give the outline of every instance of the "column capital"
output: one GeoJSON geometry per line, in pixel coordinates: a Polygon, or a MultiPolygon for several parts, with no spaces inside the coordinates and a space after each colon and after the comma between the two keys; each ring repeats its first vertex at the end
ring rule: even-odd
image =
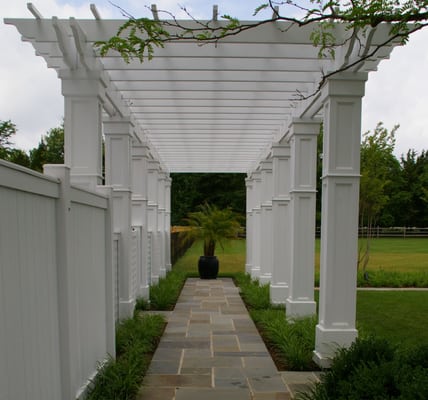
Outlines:
{"type": "Polygon", "coordinates": [[[133,136],[133,133],[135,126],[131,118],[127,117],[108,117],[103,120],[104,133],[106,136],[111,135],[115,135],[122,136],[126,135],[129,136],[133,136]]]}
{"type": "Polygon", "coordinates": [[[277,142],[279,143],[274,143],[272,146],[272,157],[274,160],[274,164],[276,158],[289,158],[291,155],[290,148],[291,148],[289,143],[285,143],[277,142]]]}
{"type": "Polygon", "coordinates": [[[259,170],[255,170],[257,171],[253,171],[252,176],[252,180],[256,182],[260,182],[261,180],[261,171],[259,170]]]}
{"type": "Polygon", "coordinates": [[[321,123],[321,119],[315,118],[311,119],[293,118],[289,126],[289,130],[286,136],[289,141],[293,136],[300,135],[318,135],[321,123]]]}
{"type": "Polygon", "coordinates": [[[263,174],[263,172],[272,170],[273,166],[273,163],[271,159],[269,159],[260,162],[261,171],[263,174]]]}
{"type": "Polygon", "coordinates": [[[98,71],[86,72],[82,73],[81,71],[60,71],[58,75],[61,80],[61,91],[64,97],[83,97],[100,96],[105,93],[107,84],[103,78],[102,74],[98,71]]]}
{"type": "Polygon", "coordinates": [[[133,158],[148,158],[149,156],[149,148],[148,144],[144,142],[142,143],[134,141],[133,141],[131,146],[132,150],[132,154],[133,158]]]}
{"type": "Polygon", "coordinates": [[[365,83],[368,78],[368,73],[361,72],[357,73],[346,72],[342,72],[334,75],[327,79],[324,85],[321,89],[321,102],[324,103],[328,98],[333,96],[346,97],[363,97],[365,93],[365,83]]]}
{"type": "Polygon", "coordinates": [[[160,171],[160,162],[156,160],[150,159],[152,160],[148,160],[148,169],[151,171],[160,171]]]}

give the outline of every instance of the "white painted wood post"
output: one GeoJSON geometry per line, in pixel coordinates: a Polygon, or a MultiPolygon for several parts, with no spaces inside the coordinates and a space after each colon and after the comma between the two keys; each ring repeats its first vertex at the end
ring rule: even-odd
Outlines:
{"type": "Polygon", "coordinates": [[[246,185],[246,260],[245,269],[246,273],[250,274],[253,267],[253,256],[252,258],[253,250],[253,240],[252,242],[253,234],[253,209],[252,211],[253,203],[253,180],[250,175],[245,179],[246,185]]]}
{"type": "Polygon", "coordinates": [[[172,267],[171,260],[171,188],[172,180],[168,173],[165,182],[165,241],[166,239],[165,246],[165,267],[167,272],[171,271],[172,267]]]}
{"type": "Polygon", "coordinates": [[[75,396],[75,366],[78,365],[78,359],[79,355],[76,351],[79,347],[79,331],[77,323],[77,319],[78,311],[75,299],[76,279],[76,273],[72,267],[71,228],[70,170],[69,167],[62,165],[46,165],[44,168],[44,173],[49,176],[60,179],[60,194],[57,201],[56,212],[57,269],[58,291],[58,309],[60,358],[61,394],[61,399],[72,400],[75,396]]]}
{"type": "Polygon", "coordinates": [[[251,273],[252,278],[259,278],[260,274],[261,243],[261,204],[260,200],[261,186],[261,175],[260,171],[255,171],[252,173],[253,183],[253,197],[254,201],[253,206],[253,224],[252,247],[253,252],[252,257],[253,263],[251,273]]]}
{"type": "Polygon", "coordinates": [[[367,73],[342,73],[328,79],[321,93],[324,106],[324,128],[322,194],[321,257],[319,315],[319,322],[316,329],[316,345],[313,358],[320,366],[328,366],[338,347],[349,347],[358,335],[355,327],[356,313],[356,282],[358,243],[358,222],[360,163],[361,114],[361,99],[364,94],[365,82],[367,78],[367,73]]]}
{"type": "Polygon", "coordinates": [[[77,72],[69,71],[62,71],[58,74],[62,82],[62,93],[64,97],[65,114],[64,119],[64,163],[71,168],[71,184],[95,191],[97,185],[102,184],[102,108],[100,96],[105,89],[98,74],[79,76],[77,72]]]}
{"type": "Polygon", "coordinates": [[[262,201],[261,206],[261,241],[260,275],[259,279],[262,284],[268,284],[271,282],[272,274],[272,265],[273,261],[272,256],[273,247],[272,208],[273,180],[272,173],[272,160],[266,160],[261,162],[261,197],[262,201]]]}
{"type": "Polygon", "coordinates": [[[147,206],[148,226],[148,231],[151,238],[150,254],[149,255],[151,266],[151,283],[156,283],[159,281],[160,273],[159,241],[157,236],[158,222],[158,191],[157,187],[158,183],[159,162],[154,160],[148,160],[148,202],[147,206]]]}
{"type": "Polygon", "coordinates": [[[288,143],[277,143],[272,146],[273,168],[273,187],[272,211],[273,245],[273,260],[272,281],[270,285],[270,295],[271,303],[276,304],[285,304],[287,298],[289,293],[290,269],[290,233],[290,188],[291,184],[290,179],[290,147],[288,143]]]}
{"type": "Polygon", "coordinates": [[[107,351],[110,356],[115,357],[116,350],[115,330],[116,330],[115,307],[116,298],[115,297],[115,286],[116,272],[114,268],[113,257],[113,235],[114,231],[113,220],[113,191],[111,187],[105,186],[99,186],[96,191],[108,198],[108,207],[106,211],[105,226],[105,241],[106,245],[105,254],[106,293],[105,297],[106,307],[106,328],[107,332],[106,341],[107,351]]]}
{"type": "Polygon", "coordinates": [[[291,230],[290,238],[291,244],[291,267],[289,297],[286,302],[286,308],[287,318],[292,318],[315,315],[316,311],[316,303],[314,299],[314,273],[316,202],[316,172],[317,138],[319,131],[320,122],[313,120],[299,120],[292,121],[288,135],[291,147],[291,222],[290,226],[291,230]]]}
{"type": "Polygon", "coordinates": [[[165,206],[166,178],[166,173],[161,169],[158,174],[158,182],[157,186],[158,194],[158,213],[157,234],[159,242],[159,260],[160,266],[159,270],[160,272],[159,277],[166,277],[166,249],[165,216],[166,210],[165,206]]]}
{"type": "Polygon", "coordinates": [[[147,165],[147,160],[149,156],[149,149],[147,144],[134,141],[132,145],[132,226],[141,227],[141,254],[138,274],[138,295],[148,300],[149,294],[150,272],[148,267],[147,256],[147,182],[148,178],[147,165]]]}
{"type": "Polygon", "coordinates": [[[137,283],[133,281],[136,275],[131,262],[131,192],[132,166],[131,149],[133,132],[134,126],[129,118],[114,118],[109,118],[104,121],[105,147],[105,163],[106,185],[113,187],[113,221],[114,231],[120,234],[119,307],[119,314],[120,318],[132,317],[135,306],[137,283]]]}

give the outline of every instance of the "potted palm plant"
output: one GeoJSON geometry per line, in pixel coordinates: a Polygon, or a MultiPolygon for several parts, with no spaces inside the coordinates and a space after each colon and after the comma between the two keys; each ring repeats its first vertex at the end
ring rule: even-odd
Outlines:
{"type": "Polygon", "coordinates": [[[186,219],[187,223],[191,228],[188,232],[195,240],[202,240],[203,244],[203,249],[204,255],[199,258],[198,265],[199,274],[201,279],[216,279],[218,274],[219,266],[219,262],[215,254],[215,249],[217,244],[223,247],[224,240],[228,238],[236,237],[240,227],[239,216],[230,209],[219,209],[217,206],[206,203],[198,207],[198,211],[190,213],[186,219]]]}

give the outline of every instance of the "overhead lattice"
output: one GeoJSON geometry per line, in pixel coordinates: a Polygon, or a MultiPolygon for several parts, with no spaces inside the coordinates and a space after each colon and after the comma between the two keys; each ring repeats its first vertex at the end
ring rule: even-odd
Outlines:
{"type": "MultiPolygon", "coordinates": [[[[101,72],[107,85],[104,100],[104,109],[110,115],[130,115],[139,127],[140,135],[144,136],[167,170],[171,172],[247,172],[257,167],[259,161],[266,156],[272,143],[281,140],[292,117],[313,117],[321,107],[317,90],[323,75],[355,61],[359,55],[369,52],[385,41],[389,31],[388,27],[380,26],[367,35],[355,36],[336,51],[335,59],[318,57],[318,50],[310,40],[311,26],[299,27],[277,22],[261,26],[232,37],[225,38],[214,44],[201,45],[187,41],[169,43],[155,51],[154,59],[143,63],[133,60],[128,64],[112,52],[102,59],[93,48],[94,41],[106,40],[115,35],[123,20],[104,20],[100,19],[90,20],[74,20],[43,19],[35,13],[36,19],[9,19],[5,22],[15,25],[25,40],[30,41],[38,54],[44,57],[49,67],[55,68],[60,76],[65,71],[101,72]],[[306,100],[299,98],[315,94],[306,100]]],[[[379,61],[389,55],[392,47],[384,47],[372,57],[356,65],[350,70],[363,72],[375,70],[379,61]]],[[[335,33],[339,38],[349,37],[350,33],[341,26],[337,26],[335,33]]],[[[192,21],[182,23],[192,25],[192,21]]]]}

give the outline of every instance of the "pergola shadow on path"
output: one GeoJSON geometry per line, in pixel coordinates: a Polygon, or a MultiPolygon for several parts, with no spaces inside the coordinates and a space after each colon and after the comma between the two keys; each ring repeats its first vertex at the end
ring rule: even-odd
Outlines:
{"type": "MultiPolygon", "coordinates": [[[[358,206],[360,170],[361,101],[369,71],[375,71],[379,62],[388,57],[396,43],[381,47],[374,56],[356,63],[362,55],[368,54],[389,38],[389,26],[380,25],[364,33],[347,31],[341,24],[334,27],[334,35],[344,44],[336,50],[334,59],[327,57],[319,58],[317,49],[309,39],[313,26],[299,27],[280,22],[267,24],[203,46],[187,40],[168,43],[155,51],[153,60],[142,63],[133,59],[128,65],[114,51],[101,58],[93,43],[113,37],[124,20],[104,20],[94,11],[95,20],[44,18],[30,5],[35,19],[7,19],[34,48],[58,74],[65,102],[65,167],[49,168],[45,172],[82,189],[107,195],[111,189],[114,241],[113,246],[118,268],[113,278],[115,299],[107,303],[106,316],[124,317],[132,315],[136,298],[148,296],[149,286],[170,269],[170,172],[243,172],[247,174],[247,252],[246,271],[262,282],[270,284],[272,303],[285,304],[289,318],[315,314],[316,306],[313,295],[314,275],[316,164],[317,137],[323,124],[322,213],[319,321],[316,330],[315,360],[322,366],[327,365],[337,346],[349,346],[358,334],[355,327],[358,206]],[[102,145],[103,135],[105,139],[105,187],[102,186],[102,145]],[[319,87],[322,77],[352,64],[345,72],[333,74],[319,87]]],[[[63,381],[72,381],[73,370],[61,371],[63,381]]],[[[180,21],[182,25],[194,26],[195,21],[180,21]]]]}

